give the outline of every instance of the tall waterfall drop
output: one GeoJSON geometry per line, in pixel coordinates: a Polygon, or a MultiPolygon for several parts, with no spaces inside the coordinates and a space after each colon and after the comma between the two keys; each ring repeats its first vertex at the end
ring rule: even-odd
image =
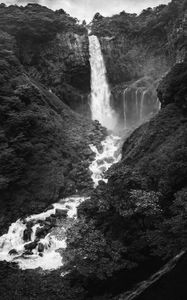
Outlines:
{"type": "Polygon", "coordinates": [[[114,130],[117,124],[117,117],[115,112],[112,108],[110,104],[111,93],[109,86],[107,82],[106,74],[106,70],[104,60],[101,49],[100,43],[97,37],[92,34],[89,38],[90,63],[91,67],[91,111],[93,120],[97,120],[105,127],[110,130],[114,130]]]}

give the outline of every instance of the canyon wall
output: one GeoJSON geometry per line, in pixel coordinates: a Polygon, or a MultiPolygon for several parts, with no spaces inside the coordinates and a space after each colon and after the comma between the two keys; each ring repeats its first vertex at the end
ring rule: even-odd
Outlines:
{"type": "Polygon", "coordinates": [[[81,193],[87,192],[93,185],[88,168],[90,160],[94,157],[89,147],[90,143],[100,142],[106,131],[97,123],[93,123],[73,111],[64,102],[71,101],[77,108],[76,99],[70,94],[73,90],[81,97],[89,93],[89,69],[87,74],[84,55],[81,47],[85,47],[85,38],[78,34],[83,30],[73,19],[66,15],[53,12],[47,8],[36,5],[29,5],[25,8],[12,6],[7,8],[1,4],[0,9],[0,98],[0,133],[1,145],[0,162],[1,166],[0,173],[0,203],[1,207],[0,222],[0,230],[6,228],[10,222],[28,213],[33,213],[45,208],[49,203],[57,201],[61,197],[75,193],[77,189],[81,193]],[[63,33],[55,32],[63,29],[63,33]],[[67,87],[71,89],[69,95],[67,87]],[[88,76],[87,83],[84,78],[88,76]]]}
{"type": "Polygon", "coordinates": [[[59,97],[70,107],[85,116],[90,117],[90,110],[88,101],[90,92],[90,71],[88,41],[87,31],[83,26],[78,24],[76,19],[72,18],[61,9],[55,12],[45,7],[35,4],[30,4],[25,7],[17,7],[15,6],[5,7],[2,3],[0,11],[1,18],[0,23],[0,29],[10,34],[15,40],[15,52],[20,62],[24,67],[27,74],[37,81],[45,85],[50,91],[55,93],[59,97]]]}
{"type": "Polygon", "coordinates": [[[184,61],[186,50],[186,34],[185,30],[186,22],[186,17],[185,13],[186,1],[173,1],[167,5],[161,5],[153,9],[149,8],[145,10],[139,15],[126,13],[124,11],[117,15],[110,17],[103,17],[99,14],[96,14],[92,22],[92,32],[99,37],[105,60],[108,78],[113,95],[113,105],[119,113],[120,121],[121,126],[125,126],[125,114],[121,113],[124,110],[125,102],[129,102],[126,107],[132,105],[132,111],[127,108],[126,115],[130,114],[127,124],[130,128],[133,124],[137,126],[140,120],[134,117],[134,105],[129,103],[137,97],[133,95],[135,89],[135,95],[141,89],[147,92],[150,104],[152,102],[152,109],[150,115],[150,106],[145,105],[145,111],[148,110],[144,117],[151,117],[157,110],[155,104],[156,89],[161,79],[177,61],[177,63],[184,61]],[[127,88],[129,89],[124,101],[124,93],[127,88]]]}

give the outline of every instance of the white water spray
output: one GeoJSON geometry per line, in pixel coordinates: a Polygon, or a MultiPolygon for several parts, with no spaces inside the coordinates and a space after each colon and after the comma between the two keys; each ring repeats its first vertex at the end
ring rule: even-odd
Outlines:
{"type": "Polygon", "coordinates": [[[105,173],[113,164],[118,162],[121,158],[121,155],[119,150],[120,148],[120,144],[121,138],[117,136],[110,135],[101,143],[103,148],[103,152],[99,152],[95,146],[91,145],[90,147],[92,151],[96,154],[96,158],[95,159],[92,163],[89,168],[91,170],[92,174],[92,179],[94,183],[95,188],[101,180],[107,183],[107,179],[104,178],[105,173]]]}
{"type": "Polygon", "coordinates": [[[91,67],[91,111],[93,120],[97,120],[105,127],[110,130],[114,130],[117,124],[117,116],[115,112],[112,108],[110,104],[111,93],[107,82],[105,65],[101,49],[100,43],[97,37],[92,34],[89,38],[90,63],[91,67]]]}
{"type": "Polygon", "coordinates": [[[124,117],[124,128],[127,129],[127,116],[126,109],[127,111],[126,104],[126,97],[128,90],[128,89],[127,87],[124,91],[123,96],[123,103],[124,117]]]}

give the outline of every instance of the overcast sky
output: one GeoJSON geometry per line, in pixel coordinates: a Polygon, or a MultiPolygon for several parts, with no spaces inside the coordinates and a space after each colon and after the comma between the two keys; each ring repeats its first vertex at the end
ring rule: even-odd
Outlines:
{"type": "Polygon", "coordinates": [[[154,7],[160,4],[167,4],[170,0],[33,0],[29,1],[23,0],[0,0],[0,2],[3,2],[7,4],[13,4],[16,2],[22,4],[32,2],[37,2],[43,5],[45,5],[53,9],[57,9],[62,8],[68,13],[74,17],[76,17],[81,20],[85,19],[90,22],[96,12],[100,12],[103,16],[110,16],[116,13],[118,13],[124,10],[127,12],[133,12],[138,13],[144,9],[150,7],[154,7]]]}

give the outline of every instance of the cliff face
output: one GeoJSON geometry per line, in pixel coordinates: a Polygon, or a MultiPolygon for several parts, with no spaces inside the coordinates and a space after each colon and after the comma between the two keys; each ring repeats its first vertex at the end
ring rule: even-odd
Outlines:
{"type": "Polygon", "coordinates": [[[30,4],[25,7],[13,7],[15,6],[6,7],[2,5],[0,11],[1,18],[0,25],[0,29],[8,33],[16,39],[15,48],[16,55],[27,72],[33,79],[45,85],[73,109],[90,117],[90,111],[88,101],[88,96],[90,92],[90,70],[87,32],[83,26],[77,24],[77,21],[61,10],[54,12],[47,8],[34,4],[30,4]]]}
{"type": "MultiPolygon", "coordinates": [[[[176,62],[181,62],[185,59],[186,45],[185,33],[186,19],[185,13],[186,9],[186,1],[173,1],[167,5],[161,5],[153,9],[149,8],[145,10],[139,15],[122,12],[120,14],[105,18],[96,14],[92,24],[92,32],[99,37],[106,64],[108,79],[112,90],[115,108],[120,111],[125,108],[125,101],[131,103],[131,98],[135,98],[132,91],[131,94],[124,99],[124,92],[128,87],[132,90],[136,86],[136,93],[140,88],[150,94],[149,98],[152,105],[152,109],[151,113],[153,114],[155,110],[155,100],[156,88],[160,79],[176,62]],[[142,84],[139,83],[142,79],[142,84]],[[146,85],[150,86],[147,89],[146,85]]],[[[138,124],[139,120],[130,117],[133,111],[130,111],[129,127],[138,124]]],[[[125,116],[120,114],[121,122],[125,123],[125,116]]],[[[147,112],[146,117],[151,115],[147,112]]],[[[127,109],[126,114],[129,112],[127,109]]],[[[145,104],[145,110],[147,109],[145,104]]]]}
{"type": "Polygon", "coordinates": [[[90,111],[89,112],[88,98],[90,91],[90,66],[89,61],[88,38],[86,34],[79,34],[72,32],[65,33],[57,33],[56,37],[50,42],[39,44],[32,44],[32,42],[23,42],[20,46],[19,53],[20,60],[25,67],[29,75],[36,80],[44,84],[74,110],[80,113],[89,115],[90,111]]]}
{"type": "MultiPolygon", "coordinates": [[[[186,124],[187,120],[186,109],[187,97],[186,82],[186,61],[175,66],[167,75],[160,84],[158,88],[158,93],[162,108],[157,115],[134,131],[125,141],[122,148],[122,160],[107,171],[108,183],[106,184],[101,182],[97,188],[92,194],[91,199],[81,204],[79,208],[80,219],[74,230],[77,234],[75,238],[69,237],[67,255],[70,269],[72,263],[76,263],[77,271],[88,280],[92,278],[93,289],[89,287],[94,294],[94,290],[98,290],[97,298],[102,295],[104,299],[112,299],[111,295],[117,297],[113,299],[122,299],[124,295],[119,296],[120,293],[131,289],[134,284],[147,279],[162,266],[164,262],[178,254],[187,247],[186,234],[186,212],[187,190],[186,184],[187,172],[186,156],[187,150],[187,128],[186,124]],[[94,253],[91,251],[94,241],[94,253]],[[87,259],[81,259],[85,254],[87,259]]],[[[145,299],[150,298],[156,287],[152,287],[145,292],[145,299]]],[[[163,283],[168,287],[172,279],[169,275],[163,283]]],[[[156,294],[158,299],[166,299],[158,290],[156,294]]],[[[144,296],[139,298],[144,300],[144,296]]]]}
{"type": "Polygon", "coordinates": [[[104,18],[94,18],[92,26],[92,32],[99,36],[105,58],[109,82],[112,86],[127,82],[133,81],[146,76],[154,79],[158,79],[174,64],[183,60],[185,55],[185,49],[186,45],[185,38],[185,29],[186,19],[185,15],[186,5],[186,1],[174,1],[167,5],[161,5],[153,9],[149,8],[145,10],[139,15],[122,12],[118,15],[104,18]]]}
{"type": "MultiPolygon", "coordinates": [[[[27,213],[33,213],[45,208],[48,204],[73,193],[77,190],[81,193],[87,193],[93,184],[88,169],[89,164],[93,156],[89,147],[89,143],[99,143],[105,134],[105,132],[98,123],[93,123],[74,112],[65,104],[66,100],[62,91],[67,92],[66,85],[73,89],[74,82],[78,76],[78,71],[80,66],[80,75],[78,87],[74,87],[75,91],[85,94],[88,89],[83,83],[85,59],[79,47],[84,47],[85,38],[80,36],[76,33],[60,33],[55,37],[56,47],[52,38],[47,30],[47,25],[52,29],[53,19],[49,19],[49,23],[39,32],[37,28],[38,16],[32,20],[25,19],[26,12],[32,16],[31,11],[37,8],[42,23],[45,13],[52,14],[47,8],[32,5],[25,8],[12,7],[6,8],[4,6],[0,8],[0,28],[0,88],[0,162],[1,166],[0,173],[0,203],[1,207],[0,224],[0,229],[4,228],[11,222],[27,213]],[[59,92],[60,98],[49,90],[54,84],[54,89],[62,85],[58,80],[64,82],[59,92]],[[20,33],[25,24],[31,27],[24,29],[24,34],[28,33],[27,38],[20,33]],[[8,17],[4,14],[7,9],[8,17]],[[21,15],[25,21],[23,25],[21,15]],[[67,60],[63,59],[67,54],[67,60]],[[11,17],[15,18],[14,22],[11,17]],[[49,39],[46,38],[46,33],[49,39]],[[21,25],[19,30],[20,21],[21,25]]],[[[66,22],[71,29],[74,23],[66,16],[60,16],[61,21],[67,18],[66,22]]],[[[67,99],[72,99],[70,93],[67,99]]],[[[74,25],[76,30],[81,30],[74,25]]]]}

